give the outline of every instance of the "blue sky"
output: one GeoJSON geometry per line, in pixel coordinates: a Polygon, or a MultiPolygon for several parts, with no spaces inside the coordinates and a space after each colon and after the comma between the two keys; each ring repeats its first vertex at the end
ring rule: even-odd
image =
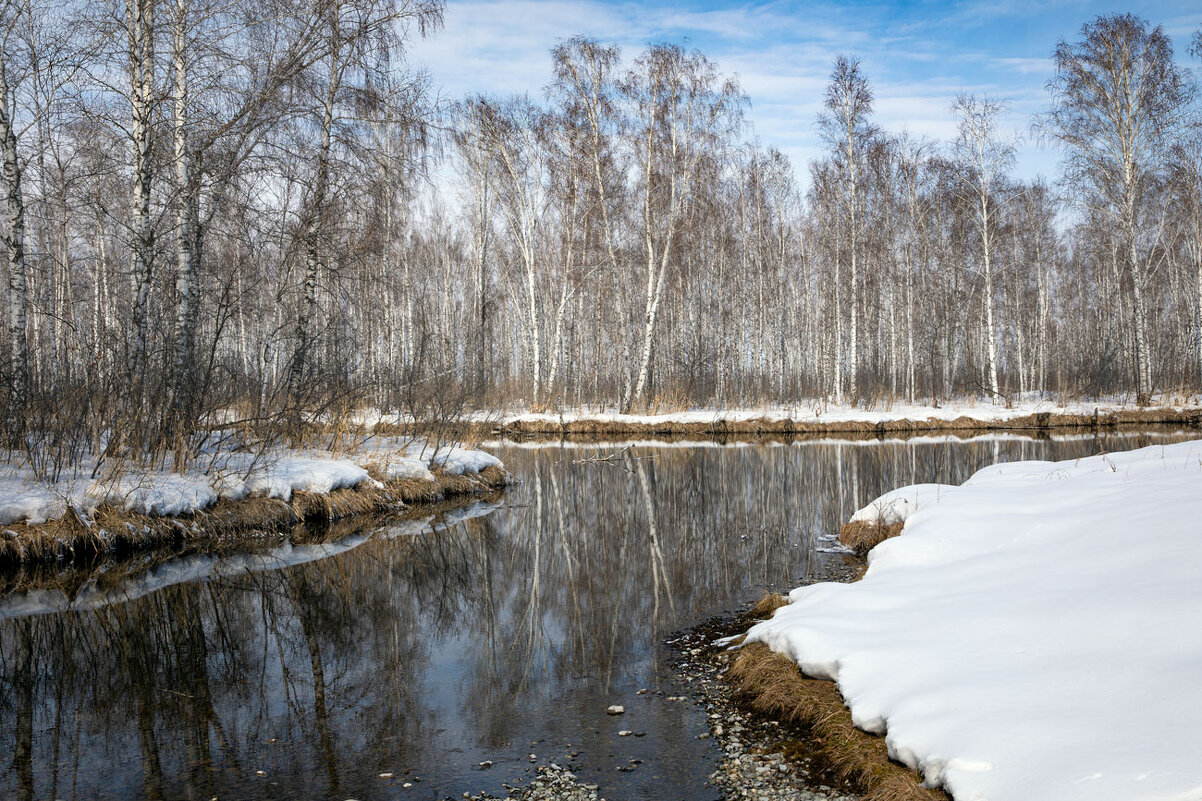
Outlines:
{"type": "Polygon", "coordinates": [[[1186,54],[1189,35],[1202,24],[1202,5],[1197,2],[1130,3],[1123,5],[1072,0],[969,0],[951,3],[931,2],[602,2],[598,0],[448,0],[443,31],[411,47],[410,62],[427,69],[443,97],[454,99],[473,91],[493,94],[526,93],[540,97],[550,77],[550,49],[561,40],[580,33],[621,45],[628,60],[653,41],[687,41],[717,61],[723,72],[737,74],[752,103],[748,115],[761,142],[784,150],[805,183],[805,164],[822,150],[813,125],[835,55],[858,56],[874,88],[877,123],[885,128],[946,140],[955,133],[949,105],[959,90],[986,93],[1009,101],[1008,128],[1021,139],[1016,172],[1024,177],[1055,176],[1058,154],[1040,145],[1028,130],[1032,114],[1046,106],[1052,52],[1059,38],[1075,39],[1083,22],[1099,14],[1132,11],[1161,26],[1173,37],[1179,60],[1196,68],[1201,65],[1186,54]]]}

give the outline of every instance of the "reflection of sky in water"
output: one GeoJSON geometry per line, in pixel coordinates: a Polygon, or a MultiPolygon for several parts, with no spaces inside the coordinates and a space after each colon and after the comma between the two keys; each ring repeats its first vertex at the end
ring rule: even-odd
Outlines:
{"type": "Polygon", "coordinates": [[[0,598],[8,619],[0,620],[0,749],[15,757],[0,783],[4,798],[438,798],[486,789],[499,795],[531,765],[528,757],[578,765],[578,775],[612,799],[712,798],[704,784],[717,756],[715,741],[695,739],[706,728],[703,709],[665,699],[680,692],[667,673],[662,640],[673,631],[756,598],[765,587],[790,588],[828,556],[813,549],[857,508],[889,488],[922,481],[961,482],[980,467],[998,460],[1069,458],[1146,444],[1138,438],[1039,441],[1010,438],[843,444],[824,440],[785,447],[638,447],[606,463],[596,459],[624,448],[499,447],[498,453],[518,480],[492,514],[448,520],[439,528],[385,530],[326,552],[284,549],[259,563],[238,556],[165,565],[120,583],[99,576],[73,594],[76,611],[47,608],[45,595],[0,598]],[[614,719],[603,712],[609,703],[624,703],[627,714],[614,719]],[[617,772],[632,759],[644,760],[633,772],[617,772]],[[647,736],[617,738],[620,728],[647,736]]]}

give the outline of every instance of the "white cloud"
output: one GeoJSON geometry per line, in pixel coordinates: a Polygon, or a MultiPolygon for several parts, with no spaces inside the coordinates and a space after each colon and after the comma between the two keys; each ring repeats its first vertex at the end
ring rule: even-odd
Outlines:
{"type": "MultiPolygon", "coordinates": [[[[822,153],[814,122],[836,54],[860,55],[875,92],[877,124],[893,132],[908,131],[946,141],[956,133],[949,104],[959,90],[986,93],[1010,102],[1006,125],[1024,138],[1016,168],[1021,176],[1054,171],[1055,155],[1036,146],[1029,134],[1030,117],[1047,105],[1044,83],[1052,70],[1049,54],[1060,36],[1073,36],[1082,22],[1097,13],[1086,0],[973,0],[946,5],[928,3],[912,6],[885,4],[795,3],[778,0],[708,8],[679,0],[666,4],[588,0],[448,0],[445,30],[411,46],[410,63],[427,68],[444,97],[457,98],[472,91],[493,94],[527,93],[540,98],[551,76],[550,49],[577,33],[619,44],[628,60],[651,42],[687,40],[718,62],[723,72],[737,74],[752,103],[747,115],[763,145],[777,147],[791,157],[801,182],[809,180],[805,162],[822,153]]],[[[1184,0],[1173,0],[1158,12],[1174,32],[1191,30],[1199,25],[1196,12],[1184,0]]]]}

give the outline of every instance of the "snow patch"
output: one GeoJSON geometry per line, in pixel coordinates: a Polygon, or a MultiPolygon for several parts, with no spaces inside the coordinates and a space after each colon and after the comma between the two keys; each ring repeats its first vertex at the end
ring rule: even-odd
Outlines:
{"type": "Polygon", "coordinates": [[[471,449],[465,449],[451,446],[438,449],[430,459],[431,467],[440,467],[447,473],[452,475],[475,474],[489,467],[496,466],[502,466],[502,462],[496,457],[482,451],[471,449]]]}
{"type": "Polygon", "coordinates": [[[73,508],[87,514],[102,504],[110,504],[132,512],[162,516],[178,516],[202,510],[221,498],[238,500],[251,496],[290,500],[295,491],[325,494],[365,483],[382,486],[370,477],[364,465],[379,464],[386,479],[436,480],[430,469],[437,466],[452,474],[477,473],[490,466],[503,466],[498,458],[478,450],[447,446],[432,450],[420,443],[376,440],[349,450],[345,456],[314,450],[302,451],[279,449],[260,454],[239,451],[208,454],[201,465],[185,473],[174,473],[164,465],[150,469],[132,468],[109,480],[93,480],[88,477],[95,467],[94,461],[80,465],[76,475],[54,483],[40,481],[30,468],[12,459],[0,471],[0,526],[25,521],[34,525],[61,517],[73,508]]]}
{"type": "Polygon", "coordinates": [[[922,770],[928,783],[944,786],[955,799],[1101,801],[1202,798],[1202,730],[1196,724],[1202,708],[1202,683],[1196,679],[1202,659],[1202,586],[1196,571],[1202,560],[1202,525],[1197,500],[1202,492],[1202,442],[1189,442],[1061,462],[1020,462],[986,468],[909,519],[902,535],[876,546],[865,578],[854,584],[818,584],[793,590],[790,604],[750,630],[748,641],[760,641],[797,662],[807,674],[836,680],[856,724],[870,731],[884,731],[891,755],[922,770]]]}
{"type": "Polygon", "coordinates": [[[952,485],[928,483],[906,486],[886,493],[854,513],[850,519],[853,522],[868,522],[889,526],[905,522],[909,516],[921,506],[938,503],[942,495],[958,488],[952,485]]]}

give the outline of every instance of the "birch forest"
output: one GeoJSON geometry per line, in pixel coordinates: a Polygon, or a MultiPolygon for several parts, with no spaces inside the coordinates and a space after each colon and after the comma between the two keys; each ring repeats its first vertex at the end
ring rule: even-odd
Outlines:
{"type": "Polygon", "coordinates": [[[929,141],[876,125],[873,78],[852,54],[833,60],[817,126],[826,150],[813,164],[794,164],[751,130],[740,82],[703,53],[669,42],[631,53],[592,38],[566,39],[547,55],[545,91],[530,96],[445,99],[406,54],[418,37],[439,36],[441,0],[103,0],[65,7],[45,0],[2,0],[0,44],[4,322],[0,335],[4,434],[10,445],[42,437],[48,454],[91,441],[148,452],[167,452],[215,419],[288,426],[365,407],[418,416],[473,410],[603,407],[626,410],[939,401],[969,395],[1002,404],[1035,391],[1075,398],[1114,395],[1145,403],[1161,392],[1202,390],[1202,110],[1188,63],[1202,53],[1202,39],[1174,43],[1155,22],[1120,14],[1085,21],[1075,39],[1048,41],[1047,109],[1022,134],[1060,145],[1064,170],[1041,181],[1016,177],[1006,98],[967,94],[947,99],[959,132],[952,141],[929,141]]]}

